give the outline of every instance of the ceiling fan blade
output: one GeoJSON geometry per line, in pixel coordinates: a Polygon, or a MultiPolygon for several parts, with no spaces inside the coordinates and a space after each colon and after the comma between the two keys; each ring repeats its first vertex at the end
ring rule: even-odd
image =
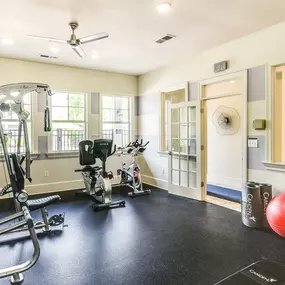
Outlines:
{"type": "Polygon", "coordinates": [[[83,57],[85,56],[85,53],[83,49],[78,45],[79,46],[72,47],[72,48],[77,55],[82,58],[83,57]]]}
{"type": "Polygon", "coordinates": [[[100,33],[84,37],[83,37],[79,39],[82,45],[83,44],[89,43],[95,41],[96,41],[110,37],[109,36],[109,34],[104,32],[102,33],[100,33]]]}
{"type": "Polygon", "coordinates": [[[54,38],[45,37],[33,35],[26,35],[27,37],[40,40],[44,40],[53,42],[62,43],[68,43],[66,42],[68,41],[54,38]]]}

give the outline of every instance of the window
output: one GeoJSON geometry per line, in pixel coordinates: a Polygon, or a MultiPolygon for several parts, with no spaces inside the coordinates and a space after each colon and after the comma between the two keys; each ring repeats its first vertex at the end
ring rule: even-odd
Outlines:
{"type": "Polygon", "coordinates": [[[109,96],[102,96],[102,133],[103,137],[108,138],[113,138],[114,143],[118,146],[123,146],[127,144],[132,140],[131,135],[131,97],[109,96]]]}
{"type": "Polygon", "coordinates": [[[52,96],[52,106],[51,110],[52,122],[52,152],[63,151],[74,151],[78,150],[78,145],[80,141],[85,139],[86,133],[86,125],[85,102],[86,98],[85,94],[63,93],[57,93],[52,96]]]}
{"type": "MultiPolygon", "coordinates": [[[[7,146],[9,153],[13,153],[17,152],[18,132],[19,120],[17,114],[11,111],[7,112],[3,112],[2,123],[4,131],[7,137],[7,146]]],[[[31,144],[31,122],[32,98],[31,93],[29,93],[24,96],[23,103],[23,105],[24,109],[30,113],[30,115],[27,120],[27,124],[29,140],[30,148],[32,151],[31,144]]],[[[22,131],[21,146],[20,151],[23,153],[25,150],[24,145],[23,129],[22,131]]],[[[1,146],[1,152],[3,151],[1,146]]]]}
{"type": "Polygon", "coordinates": [[[161,151],[164,152],[168,150],[168,123],[169,125],[168,110],[170,104],[180,103],[185,101],[185,89],[181,89],[176,91],[166,92],[161,94],[161,105],[162,103],[161,110],[161,151]]]}
{"type": "Polygon", "coordinates": [[[274,87],[273,106],[272,114],[273,124],[273,133],[272,156],[272,162],[279,163],[285,163],[285,149],[284,145],[285,141],[285,65],[284,65],[273,68],[274,82],[274,87]]]}

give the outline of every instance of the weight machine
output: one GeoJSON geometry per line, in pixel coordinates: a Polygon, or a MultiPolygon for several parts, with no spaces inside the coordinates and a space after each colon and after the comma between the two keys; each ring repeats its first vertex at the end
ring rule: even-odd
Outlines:
{"type": "MultiPolygon", "coordinates": [[[[32,257],[27,261],[19,265],[6,268],[0,270],[0,278],[11,276],[11,284],[19,284],[23,282],[23,277],[22,272],[26,271],[32,267],[37,261],[40,255],[40,248],[36,232],[36,228],[42,228],[50,233],[52,225],[64,223],[64,215],[59,215],[53,216],[48,220],[45,207],[55,202],[60,200],[60,196],[56,195],[40,199],[30,200],[28,194],[25,190],[25,178],[31,182],[32,180],[30,170],[31,163],[29,143],[26,120],[30,114],[23,108],[23,98],[27,93],[34,92],[40,94],[44,93],[46,96],[46,103],[51,93],[50,87],[46,84],[28,83],[18,83],[1,86],[0,90],[0,140],[10,182],[0,191],[2,196],[11,192],[15,203],[16,213],[0,220],[0,226],[17,219],[17,222],[0,229],[0,235],[17,231],[28,230],[33,244],[34,250],[32,257]],[[6,136],[4,132],[2,119],[4,112],[10,112],[17,114],[19,120],[18,137],[17,152],[9,154],[6,142],[6,136]],[[42,212],[43,222],[35,224],[30,212],[40,209],[42,212]],[[21,143],[22,131],[23,131],[25,147],[25,155],[21,156],[21,143]],[[25,171],[21,165],[24,161],[26,165],[25,171]]],[[[49,110],[46,106],[45,111],[44,131],[51,131],[50,123],[49,110]]]]}

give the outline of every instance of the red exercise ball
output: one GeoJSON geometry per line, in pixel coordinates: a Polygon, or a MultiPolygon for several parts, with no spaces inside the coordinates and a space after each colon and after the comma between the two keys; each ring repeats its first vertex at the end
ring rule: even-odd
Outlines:
{"type": "Polygon", "coordinates": [[[285,193],[282,193],[273,198],[269,203],[266,212],[266,216],[269,224],[272,229],[278,234],[283,237],[285,237],[285,193]]]}

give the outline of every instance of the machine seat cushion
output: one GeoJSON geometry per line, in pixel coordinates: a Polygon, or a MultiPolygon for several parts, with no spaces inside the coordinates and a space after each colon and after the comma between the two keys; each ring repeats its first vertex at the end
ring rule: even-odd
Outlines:
{"type": "Polygon", "coordinates": [[[27,201],[27,205],[30,211],[34,211],[40,209],[57,202],[61,200],[61,197],[58,195],[52,195],[47,197],[36,199],[32,199],[27,201]]]}

